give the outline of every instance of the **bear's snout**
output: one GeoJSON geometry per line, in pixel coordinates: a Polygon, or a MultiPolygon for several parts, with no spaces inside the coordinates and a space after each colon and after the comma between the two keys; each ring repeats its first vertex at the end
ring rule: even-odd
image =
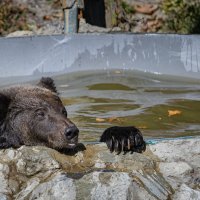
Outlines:
{"type": "Polygon", "coordinates": [[[62,102],[57,93],[57,91],[52,78],[42,78],[40,82],[35,86],[26,85],[24,86],[14,86],[4,90],[0,91],[0,134],[1,138],[6,138],[6,141],[2,140],[0,147],[8,148],[9,147],[18,147],[22,145],[41,145],[50,147],[58,150],[71,148],[70,149],[77,147],[78,141],[79,130],[76,126],[67,116],[67,112],[62,102]]]}
{"type": "Polygon", "coordinates": [[[70,127],[69,127],[65,129],[65,135],[68,140],[70,140],[76,137],[78,137],[79,131],[79,130],[75,125],[70,127]]]}

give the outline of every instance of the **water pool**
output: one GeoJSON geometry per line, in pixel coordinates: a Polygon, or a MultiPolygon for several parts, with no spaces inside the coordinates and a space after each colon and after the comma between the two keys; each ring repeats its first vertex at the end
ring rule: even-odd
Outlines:
{"type": "Polygon", "coordinates": [[[80,141],[98,141],[101,134],[106,128],[114,125],[127,126],[133,125],[140,128],[145,138],[161,138],[185,136],[191,136],[200,135],[200,81],[192,79],[182,79],[170,76],[170,77],[159,75],[127,70],[106,70],[98,71],[93,71],[70,73],[54,77],[63,102],[67,109],[69,118],[76,123],[80,130],[80,141]]]}

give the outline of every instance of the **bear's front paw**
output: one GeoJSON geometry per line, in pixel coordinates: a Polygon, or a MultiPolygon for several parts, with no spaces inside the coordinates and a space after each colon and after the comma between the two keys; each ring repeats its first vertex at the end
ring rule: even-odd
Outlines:
{"type": "Polygon", "coordinates": [[[136,128],[132,126],[128,127],[124,127],[114,126],[116,127],[111,127],[105,130],[102,135],[100,139],[100,142],[105,142],[112,153],[114,151],[118,153],[118,154],[124,151],[124,153],[128,151],[131,151],[131,153],[136,152],[141,153],[146,150],[146,144],[140,131],[136,128]]]}

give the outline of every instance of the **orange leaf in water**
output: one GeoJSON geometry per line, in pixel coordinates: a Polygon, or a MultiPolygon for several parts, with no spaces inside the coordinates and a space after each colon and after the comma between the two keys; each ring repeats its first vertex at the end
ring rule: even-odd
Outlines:
{"type": "Polygon", "coordinates": [[[118,118],[116,117],[112,117],[108,119],[108,122],[112,123],[114,121],[120,122],[122,121],[118,118]]]}
{"type": "Polygon", "coordinates": [[[169,116],[180,115],[181,113],[181,111],[179,110],[168,110],[168,116],[171,117],[169,116]]]}
{"type": "Polygon", "coordinates": [[[105,122],[106,120],[102,118],[96,118],[96,122],[105,122]]]}
{"type": "Polygon", "coordinates": [[[137,127],[140,129],[147,129],[147,126],[144,125],[142,126],[137,127]]]}

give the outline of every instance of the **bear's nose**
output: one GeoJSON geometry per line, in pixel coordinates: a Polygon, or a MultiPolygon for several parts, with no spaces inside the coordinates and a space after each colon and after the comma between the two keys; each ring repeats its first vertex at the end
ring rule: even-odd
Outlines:
{"type": "Polygon", "coordinates": [[[65,134],[68,140],[69,139],[70,140],[71,139],[77,136],[78,136],[79,130],[76,126],[72,126],[65,129],[65,134]]]}

